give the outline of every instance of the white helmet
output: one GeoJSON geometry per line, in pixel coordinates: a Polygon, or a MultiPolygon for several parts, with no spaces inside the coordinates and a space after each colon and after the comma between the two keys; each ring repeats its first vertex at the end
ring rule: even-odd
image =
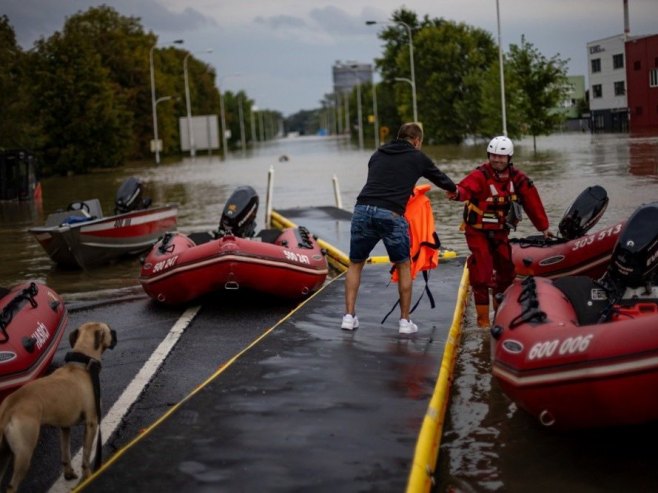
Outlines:
{"type": "Polygon", "coordinates": [[[506,155],[512,157],[514,148],[512,141],[508,137],[504,136],[497,136],[492,139],[489,143],[487,147],[487,153],[499,155],[506,155]]]}

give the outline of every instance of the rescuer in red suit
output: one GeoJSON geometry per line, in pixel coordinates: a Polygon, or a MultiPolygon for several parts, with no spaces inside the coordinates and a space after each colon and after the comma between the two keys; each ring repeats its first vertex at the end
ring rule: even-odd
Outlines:
{"type": "Polygon", "coordinates": [[[489,288],[493,290],[494,308],[497,308],[496,294],[503,292],[513,281],[515,273],[509,240],[510,229],[515,229],[521,217],[520,206],[525,211],[536,229],[546,237],[554,236],[549,230],[549,222],[537,189],[527,175],[512,165],[513,142],[505,136],[499,136],[492,139],[487,147],[488,161],[469,173],[457,186],[457,191],[446,193],[451,200],[465,201],[463,227],[467,244],[471,253],[467,261],[470,282],[476,307],[478,327],[489,328],[489,288]]]}

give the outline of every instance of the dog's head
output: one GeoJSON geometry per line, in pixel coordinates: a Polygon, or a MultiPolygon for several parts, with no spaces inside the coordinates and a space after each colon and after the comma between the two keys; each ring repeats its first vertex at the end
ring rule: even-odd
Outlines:
{"type": "Polygon", "coordinates": [[[69,337],[69,341],[72,348],[76,351],[98,359],[103,352],[107,349],[112,349],[115,347],[117,340],[116,332],[110,328],[107,324],[100,322],[86,322],[72,332],[69,337]]]}

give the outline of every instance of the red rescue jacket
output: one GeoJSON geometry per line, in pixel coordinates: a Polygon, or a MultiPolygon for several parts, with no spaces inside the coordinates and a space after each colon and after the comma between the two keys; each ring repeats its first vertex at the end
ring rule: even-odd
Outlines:
{"type": "Polygon", "coordinates": [[[459,200],[465,200],[464,215],[464,223],[476,229],[489,230],[499,230],[515,228],[519,218],[507,217],[514,203],[520,204],[537,230],[543,231],[549,228],[549,222],[537,190],[532,181],[522,171],[515,169],[511,163],[503,173],[497,173],[488,162],[477,168],[468,175],[458,184],[459,200]]]}

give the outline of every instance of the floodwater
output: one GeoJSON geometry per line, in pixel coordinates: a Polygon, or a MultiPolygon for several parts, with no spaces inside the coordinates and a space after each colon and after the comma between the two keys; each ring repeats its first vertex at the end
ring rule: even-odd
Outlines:
{"type": "MultiPolygon", "coordinates": [[[[275,209],[336,204],[334,178],[343,208],[351,209],[366,177],[366,164],[372,149],[360,151],[343,139],[307,137],[283,139],[262,145],[244,155],[236,152],[227,159],[204,155],[161,163],[134,163],[121,169],[80,176],[46,178],[42,183],[44,201],[40,204],[0,204],[0,286],[8,286],[31,279],[45,282],[67,299],[98,298],[138,292],[139,258],[89,270],[65,270],[55,267],[26,229],[42,224],[47,214],[74,201],[99,198],[107,215],[113,210],[116,190],[129,175],[143,179],[146,194],[157,205],[172,202],[179,204],[178,228],[185,232],[216,229],[227,198],[238,185],[252,185],[261,197],[257,227],[263,227],[268,174],[271,170],[273,181],[272,205],[275,209]]],[[[658,491],[658,447],[654,446],[658,437],[658,426],[561,435],[544,429],[508,401],[490,377],[488,332],[475,328],[468,311],[439,458],[437,492],[533,491],[538,492],[658,491]]],[[[658,137],[631,137],[627,135],[562,134],[537,138],[537,153],[530,138],[516,143],[515,163],[536,182],[555,232],[560,218],[573,199],[589,185],[601,185],[607,190],[611,202],[596,229],[627,218],[640,204],[658,200],[658,137]]],[[[485,159],[485,142],[475,145],[423,147],[442,170],[457,181],[485,159]]],[[[462,205],[447,200],[443,191],[434,189],[429,195],[434,207],[441,243],[463,255],[468,254],[460,229],[462,205]]],[[[527,219],[519,225],[518,236],[534,233],[527,219]]]]}

